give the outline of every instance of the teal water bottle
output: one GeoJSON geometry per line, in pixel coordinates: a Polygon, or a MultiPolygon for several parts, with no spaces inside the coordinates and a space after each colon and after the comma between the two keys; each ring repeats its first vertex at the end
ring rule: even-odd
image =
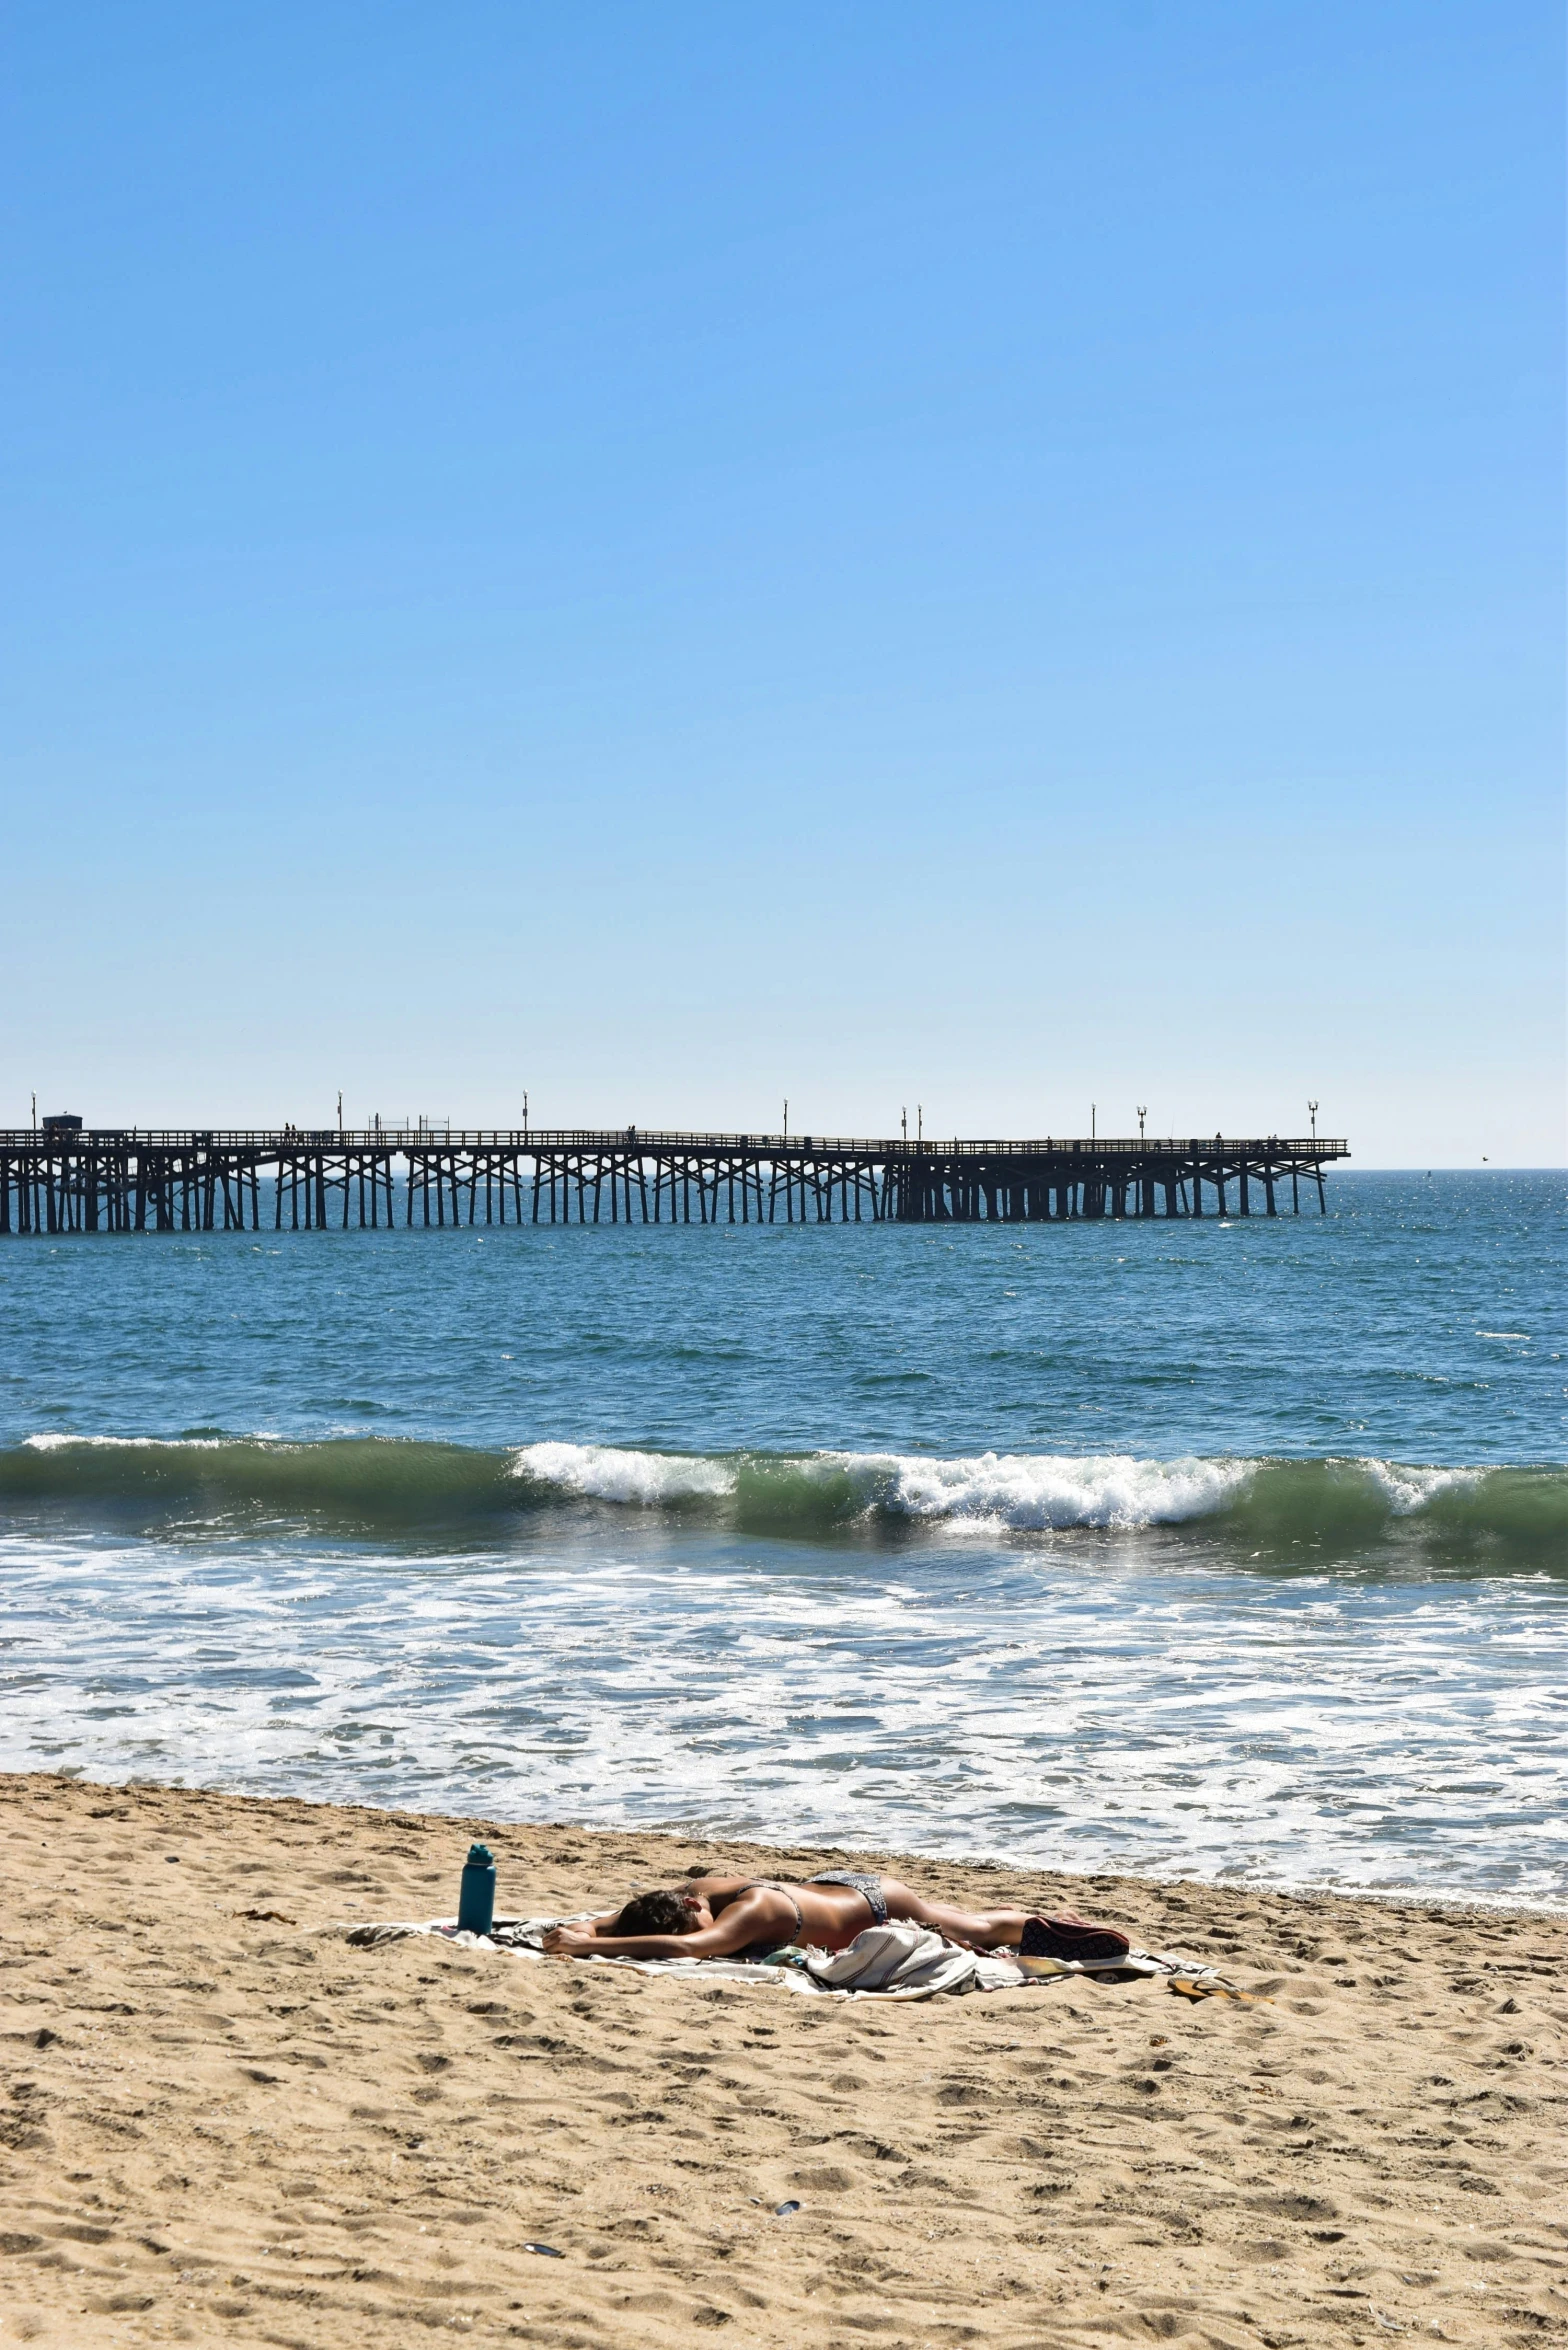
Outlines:
{"type": "Polygon", "coordinates": [[[457,1930],[488,1936],[493,1922],[496,1879],[495,1862],[486,1844],[474,1842],[461,1873],[457,1930]]]}

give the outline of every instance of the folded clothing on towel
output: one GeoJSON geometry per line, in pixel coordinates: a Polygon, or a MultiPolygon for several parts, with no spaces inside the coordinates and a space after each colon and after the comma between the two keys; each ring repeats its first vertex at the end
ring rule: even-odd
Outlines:
{"type": "Polygon", "coordinates": [[[834,1953],[811,1951],[802,1955],[802,1969],[813,1985],[822,1990],[917,1999],[939,1994],[1017,1988],[1025,1979],[1019,1967],[998,1953],[973,1951],[949,1941],[932,1929],[913,1923],[890,1923],[863,1930],[846,1949],[834,1953]]]}

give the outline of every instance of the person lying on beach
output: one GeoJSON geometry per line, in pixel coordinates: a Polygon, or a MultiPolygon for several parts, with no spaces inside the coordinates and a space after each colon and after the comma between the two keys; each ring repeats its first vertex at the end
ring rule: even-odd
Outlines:
{"type": "Polygon", "coordinates": [[[544,1936],[544,1949],[555,1955],[642,1958],[759,1958],[793,1944],[840,1951],[870,1926],[895,1921],[924,1925],[966,1948],[982,1950],[1017,1946],[1030,1914],[1018,1909],[975,1914],[925,1900],[897,1879],[847,1870],[822,1874],[804,1883],[705,1876],[691,1878],[679,1887],[640,1894],[614,1913],[554,1928],[544,1936]]]}

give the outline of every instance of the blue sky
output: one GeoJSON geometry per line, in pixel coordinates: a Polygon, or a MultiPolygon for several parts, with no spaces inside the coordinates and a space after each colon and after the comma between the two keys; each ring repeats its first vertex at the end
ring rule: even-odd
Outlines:
{"type": "Polygon", "coordinates": [[[5,509],[0,1121],[65,1107],[101,1122],[217,1122],[413,1114],[512,1124],[526,1086],[535,1121],[728,1124],[892,1132],[902,1105],[952,1134],[1101,1130],[1297,1130],[1310,1094],[1365,1164],[1556,1163],[1563,1155],[1562,27],[1555,5],[1354,5],[670,7],[23,5],[9,10],[0,145],[8,280],[0,384],[5,509]]]}

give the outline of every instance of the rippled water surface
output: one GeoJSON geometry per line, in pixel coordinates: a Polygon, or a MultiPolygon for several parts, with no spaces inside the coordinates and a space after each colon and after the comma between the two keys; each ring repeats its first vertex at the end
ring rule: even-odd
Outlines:
{"type": "Polygon", "coordinates": [[[1568,1899],[1563,1734],[1568,1707],[1563,1182],[1550,1175],[1337,1178],[1328,1220],[975,1228],[597,1229],[151,1237],[0,1245],[0,1762],[536,1816],[639,1821],[1205,1875],[1568,1899]]]}

